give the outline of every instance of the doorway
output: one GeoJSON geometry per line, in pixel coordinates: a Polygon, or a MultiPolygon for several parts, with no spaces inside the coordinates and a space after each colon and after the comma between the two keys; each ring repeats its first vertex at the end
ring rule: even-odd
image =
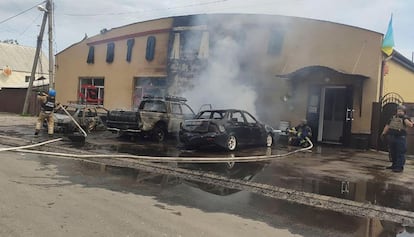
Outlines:
{"type": "Polygon", "coordinates": [[[321,87],[321,95],[319,115],[318,133],[317,141],[319,142],[333,144],[342,144],[346,145],[349,144],[351,133],[351,127],[353,118],[352,99],[353,97],[352,88],[344,86],[333,86],[329,87],[321,87]]]}

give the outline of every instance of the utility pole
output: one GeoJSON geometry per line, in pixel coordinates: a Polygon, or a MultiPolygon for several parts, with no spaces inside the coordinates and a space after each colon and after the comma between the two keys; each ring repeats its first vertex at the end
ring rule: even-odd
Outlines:
{"type": "Polygon", "coordinates": [[[31,91],[33,86],[33,82],[34,80],[38,62],[39,60],[40,52],[46,23],[48,15],[48,13],[44,12],[41,28],[39,35],[37,39],[37,44],[34,61],[33,65],[29,82],[29,86],[28,86],[24,103],[22,114],[24,115],[28,113],[29,100],[31,95],[31,91]]]}
{"type": "Polygon", "coordinates": [[[46,4],[46,7],[48,15],[48,31],[49,51],[49,88],[54,90],[55,86],[54,75],[55,68],[54,61],[53,42],[53,15],[54,7],[53,2],[52,0],[48,0],[46,4]]]}

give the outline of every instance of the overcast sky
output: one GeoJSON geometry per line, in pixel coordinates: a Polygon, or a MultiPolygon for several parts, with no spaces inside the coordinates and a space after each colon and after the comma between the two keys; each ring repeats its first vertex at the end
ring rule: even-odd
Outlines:
{"type": "MultiPolygon", "coordinates": [[[[356,26],[383,33],[385,33],[392,12],[394,16],[393,21],[396,49],[410,59],[414,50],[414,32],[413,28],[414,18],[414,1],[410,0],[156,0],[61,0],[55,0],[55,47],[58,52],[79,41],[84,37],[85,33],[89,36],[97,35],[102,28],[108,29],[140,21],[176,15],[184,15],[202,13],[258,13],[294,16],[325,20],[356,26]]],[[[41,19],[41,12],[35,8],[0,25],[1,39],[17,39],[21,45],[36,46],[36,38],[40,29],[41,19]]],[[[42,0],[0,0],[0,22],[10,17],[38,4],[42,0]]],[[[47,38],[45,38],[44,51],[47,51],[47,38]]]]}

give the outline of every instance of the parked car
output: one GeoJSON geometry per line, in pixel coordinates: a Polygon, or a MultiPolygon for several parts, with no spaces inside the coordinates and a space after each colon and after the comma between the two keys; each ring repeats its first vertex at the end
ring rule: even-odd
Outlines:
{"type": "MultiPolygon", "coordinates": [[[[63,106],[71,115],[87,132],[91,132],[92,130],[101,129],[105,128],[104,122],[106,117],[107,111],[105,108],[99,105],[91,105],[73,104],[63,105],[63,106]]],[[[55,132],[66,133],[70,133],[76,130],[76,126],[70,118],[62,109],[58,109],[54,114],[54,128],[55,132]]],[[[45,120],[43,126],[47,128],[47,123],[45,120]]]]}
{"type": "Polygon", "coordinates": [[[180,128],[180,124],[186,119],[192,119],[195,114],[189,105],[186,104],[187,99],[180,97],[172,96],[160,97],[146,96],[141,102],[137,111],[133,111],[113,110],[108,112],[107,121],[107,129],[113,132],[119,133],[121,135],[148,135],[158,142],[163,142],[168,134],[174,134],[178,135],[180,128]]]}
{"type": "Polygon", "coordinates": [[[217,146],[222,147],[230,151],[236,150],[239,147],[245,145],[255,145],[272,146],[274,141],[274,134],[272,128],[256,120],[256,118],[246,111],[240,110],[231,109],[227,110],[207,110],[199,112],[194,119],[184,121],[180,129],[179,138],[182,143],[188,148],[197,148],[205,146],[217,146]]]}

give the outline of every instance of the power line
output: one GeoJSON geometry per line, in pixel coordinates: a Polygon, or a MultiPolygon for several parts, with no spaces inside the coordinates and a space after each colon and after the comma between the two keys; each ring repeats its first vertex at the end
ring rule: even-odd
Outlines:
{"type": "Polygon", "coordinates": [[[44,1],[40,3],[35,5],[36,6],[34,6],[19,13],[3,20],[1,22],[0,20],[0,24],[2,24],[12,19],[25,13],[33,9],[34,8],[35,8],[39,5],[44,3],[47,1],[44,1]]]}
{"type": "Polygon", "coordinates": [[[32,26],[39,18],[42,14],[43,13],[39,13],[37,17],[19,34],[19,37],[23,35],[31,26],[32,28],[32,26]]]}
{"type": "Polygon", "coordinates": [[[191,4],[180,6],[175,7],[159,8],[152,9],[139,11],[120,12],[114,13],[108,13],[88,14],[62,14],[67,16],[86,17],[104,16],[113,15],[124,15],[131,14],[142,13],[158,11],[172,10],[177,9],[190,7],[201,6],[219,3],[225,2],[230,0],[215,0],[217,1],[213,1],[201,3],[191,4]]]}

